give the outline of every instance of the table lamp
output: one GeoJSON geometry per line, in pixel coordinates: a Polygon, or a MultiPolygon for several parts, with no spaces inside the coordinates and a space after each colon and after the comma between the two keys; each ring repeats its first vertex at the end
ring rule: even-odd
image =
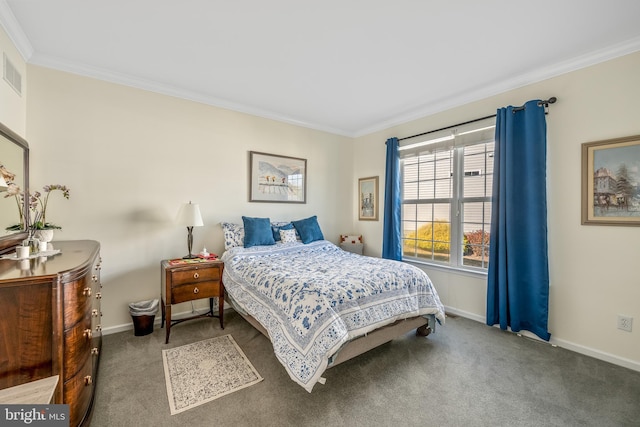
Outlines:
{"type": "Polygon", "coordinates": [[[197,257],[192,254],[193,236],[192,231],[194,226],[203,226],[203,222],[198,203],[194,205],[191,201],[188,203],[183,205],[178,213],[177,221],[181,225],[186,226],[188,233],[187,241],[188,245],[188,255],[184,256],[183,259],[192,259],[197,257]]]}

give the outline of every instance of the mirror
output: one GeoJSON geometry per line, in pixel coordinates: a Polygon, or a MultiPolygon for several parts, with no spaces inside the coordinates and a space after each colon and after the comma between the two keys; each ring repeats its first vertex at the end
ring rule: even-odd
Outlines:
{"type": "MultiPolygon", "coordinates": [[[[12,182],[19,187],[21,191],[28,189],[29,171],[29,150],[27,142],[21,137],[12,131],[0,122],[0,165],[3,165],[6,170],[15,175],[12,182]]],[[[24,223],[19,230],[11,231],[7,231],[6,228],[20,223],[20,208],[24,216],[27,212],[27,201],[20,202],[20,197],[8,195],[7,191],[0,191],[0,254],[9,251],[27,237],[26,228],[24,223]]]]}

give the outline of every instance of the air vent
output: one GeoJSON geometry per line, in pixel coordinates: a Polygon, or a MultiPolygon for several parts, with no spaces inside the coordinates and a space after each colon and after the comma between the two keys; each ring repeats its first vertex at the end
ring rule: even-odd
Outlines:
{"type": "Polygon", "coordinates": [[[6,53],[3,53],[3,76],[5,81],[21,96],[22,94],[21,90],[22,84],[22,77],[16,68],[7,57],[6,53]]]}

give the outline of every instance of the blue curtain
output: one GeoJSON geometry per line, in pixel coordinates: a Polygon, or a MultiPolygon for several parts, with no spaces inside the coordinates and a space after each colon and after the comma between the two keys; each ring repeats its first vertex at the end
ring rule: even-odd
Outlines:
{"type": "Polygon", "coordinates": [[[511,106],[497,110],[490,243],[490,256],[488,272],[487,310],[486,321],[488,325],[499,324],[504,331],[509,326],[512,331],[528,330],[545,340],[549,340],[548,323],[548,307],[549,285],[547,240],[546,179],[546,130],[545,109],[535,100],[525,103],[524,108],[511,106]]]}
{"type": "Polygon", "coordinates": [[[402,260],[401,227],[401,219],[400,168],[399,153],[398,151],[399,141],[396,137],[387,139],[385,187],[385,199],[384,212],[382,257],[387,259],[396,260],[402,260]]]}

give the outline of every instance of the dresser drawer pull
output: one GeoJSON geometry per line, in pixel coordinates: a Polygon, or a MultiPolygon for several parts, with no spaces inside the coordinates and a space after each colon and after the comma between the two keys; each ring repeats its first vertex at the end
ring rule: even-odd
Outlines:
{"type": "Polygon", "coordinates": [[[98,280],[98,276],[96,275],[92,275],[92,280],[93,282],[97,282],[98,280]]]}
{"type": "Polygon", "coordinates": [[[92,333],[91,329],[85,329],[83,333],[83,336],[88,339],[91,339],[92,337],[92,333]]]}
{"type": "Polygon", "coordinates": [[[89,287],[87,287],[83,289],[83,295],[87,296],[91,296],[92,292],[91,288],[89,287]]]}
{"type": "Polygon", "coordinates": [[[92,312],[92,317],[98,317],[99,315],[99,311],[97,309],[93,309],[92,312]]]}
{"type": "Polygon", "coordinates": [[[100,330],[102,329],[100,324],[96,326],[95,330],[98,332],[102,331],[100,330]]]}
{"type": "Polygon", "coordinates": [[[194,294],[198,294],[200,292],[198,288],[196,286],[193,291],[194,294]]]}
{"type": "Polygon", "coordinates": [[[96,293],[96,299],[101,299],[101,292],[97,292],[99,293],[96,293]]]}
{"type": "Polygon", "coordinates": [[[200,276],[198,272],[195,272],[193,276],[195,278],[193,279],[198,279],[200,276]]]}
{"type": "Polygon", "coordinates": [[[91,349],[91,354],[94,355],[98,355],[99,353],[99,351],[97,347],[95,347],[91,349]]]}
{"type": "Polygon", "coordinates": [[[85,386],[87,386],[91,385],[93,381],[91,376],[89,375],[88,375],[84,377],[84,382],[85,386]]]}

